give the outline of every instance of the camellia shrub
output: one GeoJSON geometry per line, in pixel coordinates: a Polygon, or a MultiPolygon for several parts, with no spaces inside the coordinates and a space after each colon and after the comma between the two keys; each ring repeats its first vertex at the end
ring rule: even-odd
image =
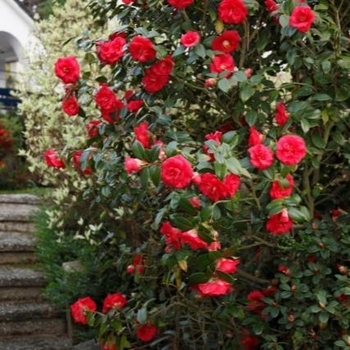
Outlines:
{"type": "MultiPolygon", "coordinates": [[[[53,70],[67,92],[63,100],[78,106],[78,116],[66,119],[64,126],[79,118],[91,124],[86,108],[92,104],[98,108],[83,151],[76,163],[84,176],[95,180],[79,194],[82,201],[89,199],[94,216],[89,223],[96,228],[89,238],[114,255],[114,265],[108,267],[121,276],[102,301],[85,294],[70,306],[75,321],[93,327],[103,349],[330,349],[350,347],[349,320],[349,301],[350,221],[348,212],[349,184],[350,135],[349,116],[350,104],[349,3],[341,0],[265,0],[202,0],[125,0],[120,4],[112,0],[90,2],[98,26],[117,16],[120,25],[98,38],[78,38],[77,43],[86,52],[83,61],[72,54],[59,56],[53,70]]],[[[61,169],[66,159],[73,159],[68,145],[64,159],[57,154],[47,156],[47,166],[61,169]]]]}

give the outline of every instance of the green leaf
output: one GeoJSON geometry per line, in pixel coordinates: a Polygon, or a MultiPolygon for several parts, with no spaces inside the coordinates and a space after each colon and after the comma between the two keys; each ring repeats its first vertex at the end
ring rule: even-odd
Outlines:
{"type": "Polygon", "coordinates": [[[190,285],[194,285],[198,284],[205,283],[210,279],[210,276],[202,272],[198,272],[190,275],[188,281],[190,285]]]}
{"type": "Polygon", "coordinates": [[[310,128],[310,124],[307,119],[303,118],[302,120],[301,118],[301,126],[304,133],[307,133],[308,132],[310,128]]]}
{"type": "Polygon", "coordinates": [[[224,134],[221,139],[222,142],[225,143],[232,145],[232,144],[236,145],[237,143],[237,138],[238,136],[236,131],[229,131],[224,134]]]}
{"type": "Polygon", "coordinates": [[[314,134],[312,135],[311,136],[311,140],[314,145],[318,148],[320,149],[324,149],[326,146],[326,144],[323,138],[318,134],[314,134]]]}
{"type": "Polygon", "coordinates": [[[200,211],[200,215],[201,221],[203,221],[204,222],[209,220],[213,214],[213,207],[211,206],[209,206],[204,208],[200,211]]]}
{"type": "Polygon", "coordinates": [[[329,315],[325,312],[321,312],[318,314],[318,318],[320,322],[325,324],[327,323],[329,319],[329,315]]]}
{"type": "Polygon", "coordinates": [[[183,217],[182,215],[178,214],[173,214],[169,216],[171,220],[178,229],[185,231],[193,229],[195,225],[194,225],[193,221],[183,217]]]}
{"type": "Polygon", "coordinates": [[[157,166],[153,165],[149,168],[150,177],[154,185],[157,186],[159,185],[161,177],[160,170],[161,169],[157,166]]]}
{"type": "Polygon", "coordinates": [[[255,125],[258,115],[258,113],[256,111],[252,110],[248,110],[245,116],[245,119],[249,126],[251,126],[255,125]]]}
{"type": "Polygon", "coordinates": [[[282,14],[279,18],[279,22],[282,28],[283,27],[287,27],[289,24],[289,16],[283,15],[282,14]]]}
{"type": "Polygon", "coordinates": [[[313,101],[327,101],[332,100],[332,97],[327,94],[323,93],[318,93],[312,96],[312,98],[313,101]]]}
{"type": "Polygon", "coordinates": [[[282,212],[283,209],[285,209],[285,206],[283,205],[283,201],[279,199],[271,201],[266,207],[266,210],[269,216],[272,215],[282,212]]]}
{"type": "Polygon", "coordinates": [[[234,78],[235,76],[236,81],[241,82],[243,82],[247,80],[247,76],[245,72],[246,71],[239,70],[241,71],[238,71],[234,73],[234,78]]]}
{"type": "Polygon", "coordinates": [[[230,84],[228,79],[224,78],[225,79],[220,79],[218,83],[218,88],[224,92],[228,92],[230,90],[231,86],[231,84],[230,84]]]}
{"type": "Polygon", "coordinates": [[[118,349],[122,350],[126,348],[128,349],[131,348],[131,344],[130,343],[125,335],[121,335],[123,336],[120,338],[118,349]]]}
{"type": "Polygon", "coordinates": [[[142,309],[138,310],[137,315],[137,321],[141,324],[143,324],[147,321],[148,317],[147,309],[145,308],[140,308],[142,309]]]}
{"type": "Polygon", "coordinates": [[[257,322],[256,321],[253,325],[252,323],[252,328],[253,332],[255,335],[259,335],[263,333],[265,327],[265,323],[261,320],[256,320],[257,322]]]}
{"type": "Polygon", "coordinates": [[[338,88],[336,88],[335,93],[335,100],[339,102],[341,102],[347,100],[350,96],[350,88],[349,90],[348,86],[342,86],[338,88]]]}
{"type": "Polygon", "coordinates": [[[166,155],[169,157],[173,156],[177,154],[177,150],[178,144],[176,141],[172,141],[166,145],[165,150],[166,155]]]}
{"type": "Polygon", "coordinates": [[[145,189],[148,187],[148,183],[150,176],[150,168],[148,167],[144,168],[140,171],[140,180],[142,188],[145,189]]]}
{"type": "Polygon", "coordinates": [[[150,162],[155,162],[159,159],[159,155],[161,147],[158,143],[157,145],[154,145],[150,150],[148,155],[150,156],[148,157],[150,162]]]}
{"type": "Polygon", "coordinates": [[[197,44],[194,48],[194,52],[199,56],[202,58],[204,58],[206,56],[206,52],[205,47],[201,44],[197,44]]]}
{"type": "Polygon", "coordinates": [[[217,274],[219,278],[229,283],[233,284],[236,280],[232,275],[225,273],[221,271],[216,271],[217,274]]]}
{"type": "Polygon", "coordinates": [[[172,55],[174,57],[178,56],[184,53],[186,48],[185,47],[181,45],[182,46],[178,46],[172,55]]]}
{"type": "Polygon", "coordinates": [[[226,165],[225,164],[217,163],[219,162],[214,162],[214,170],[217,177],[222,178],[226,175],[227,171],[226,165]]]}
{"type": "Polygon", "coordinates": [[[294,207],[290,207],[289,209],[288,207],[288,214],[291,219],[298,222],[303,222],[308,221],[309,217],[304,215],[306,214],[304,213],[300,210],[294,207]]]}
{"type": "Polygon", "coordinates": [[[306,97],[312,95],[314,92],[313,88],[310,86],[304,86],[297,90],[294,96],[295,97],[306,97]]]}
{"type": "Polygon", "coordinates": [[[240,88],[240,92],[239,93],[240,99],[244,102],[248,101],[254,94],[255,92],[254,88],[251,85],[247,84],[242,84],[240,88]]]}
{"type": "Polygon", "coordinates": [[[135,157],[139,159],[144,160],[147,158],[145,150],[143,146],[140,142],[136,140],[133,144],[132,147],[132,151],[135,157]]]}

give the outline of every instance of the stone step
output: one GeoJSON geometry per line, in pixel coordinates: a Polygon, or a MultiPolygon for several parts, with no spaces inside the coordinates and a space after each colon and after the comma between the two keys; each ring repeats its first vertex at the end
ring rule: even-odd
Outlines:
{"type": "Polygon", "coordinates": [[[22,221],[22,222],[14,220],[15,221],[0,221],[0,231],[3,232],[20,232],[31,233],[35,231],[35,225],[33,222],[27,221],[22,221]]]}
{"type": "Polygon", "coordinates": [[[44,301],[4,301],[0,303],[0,322],[11,322],[31,320],[38,319],[47,319],[56,318],[63,315],[54,305],[48,302],[44,301]]]}
{"type": "Polygon", "coordinates": [[[43,200],[39,197],[35,195],[29,194],[1,194],[0,197],[0,204],[5,203],[5,204],[9,203],[16,204],[39,205],[42,201],[43,200]]]}
{"type": "MultiPolygon", "coordinates": [[[[35,336],[9,337],[4,337],[0,338],[0,349],[3,350],[72,350],[73,348],[70,340],[66,337],[59,337],[47,335],[43,335],[41,336],[35,336]]],[[[87,348],[83,350],[88,350],[87,348]]]]}
{"type": "Polygon", "coordinates": [[[0,195],[0,221],[29,221],[35,211],[37,211],[39,207],[40,199],[37,197],[29,196],[34,200],[30,202],[23,201],[24,196],[4,195],[0,195]]]}
{"type": "Polygon", "coordinates": [[[6,337],[15,337],[24,336],[26,337],[38,335],[47,335],[64,336],[67,334],[66,325],[64,319],[58,318],[52,318],[50,319],[37,319],[20,321],[4,322],[0,322],[0,342],[6,337]]]}
{"type": "Polygon", "coordinates": [[[35,236],[31,233],[22,232],[4,231],[0,231],[0,253],[5,252],[33,252],[35,249],[35,236]]]}
{"type": "Polygon", "coordinates": [[[0,301],[20,301],[25,300],[36,301],[43,300],[43,292],[42,287],[3,287],[1,288],[0,289],[0,301]]]}
{"type": "Polygon", "coordinates": [[[18,204],[0,203],[0,221],[22,221],[26,222],[30,220],[35,211],[39,208],[36,206],[24,204],[18,204]]]}
{"type": "Polygon", "coordinates": [[[8,252],[4,253],[0,251],[0,266],[3,265],[14,265],[21,264],[19,265],[28,264],[32,264],[38,262],[38,259],[34,253],[35,252],[8,252]]]}
{"type": "Polygon", "coordinates": [[[39,261],[35,254],[35,239],[34,235],[30,233],[18,232],[0,232],[0,265],[9,264],[31,264],[39,261]]]}
{"type": "Polygon", "coordinates": [[[33,268],[25,267],[20,267],[8,265],[0,266],[0,287],[40,287],[45,286],[46,280],[42,272],[33,268]]]}

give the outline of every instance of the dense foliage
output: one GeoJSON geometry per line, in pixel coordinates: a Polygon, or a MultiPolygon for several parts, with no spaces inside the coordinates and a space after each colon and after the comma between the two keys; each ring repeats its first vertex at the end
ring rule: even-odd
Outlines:
{"type": "Polygon", "coordinates": [[[11,110],[6,113],[0,115],[0,189],[5,190],[12,190],[22,188],[26,185],[29,185],[30,177],[25,164],[24,163],[24,159],[18,155],[18,151],[23,145],[23,123],[21,117],[14,111],[11,110]]]}
{"type": "MultiPolygon", "coordinates": [[[[84,61],[68,54],[56,58],[55,73],[65,87],[65,112],[74,118],[65,118],[62,129],[79,120],[85,121],[90,133],[83,152],[74,158],[70,143],[67,148],[52,149],[46,155],[46,163],[61,175],[73,162],[80,174],[89,179],[81,193],[75,194],[78,202],[91,203],[90,211],[77,213],[77,238],[85,238],[110,259],[104,270],[119,274],[118,283],[106,291],[107,297],[96,304],[91,295],[84,294],[71,308],[76,322],[93,326],[104,349],[144,348],[171,349],[321,349],[346,348],[350,347],[348,300],[350,293],[348,266],[350,253],[348,204],[349,190],[350,131],[349,118],[350,101],[349,6],[347,1],[256,0],[171,0],[125,1],[117,7],[117,1],[96,1],[89,3],[98,26],[117,16],[119,25],[99,38],[86,36],[75,39],[78,45],[85,53],[84,61]],[[86,108],[95,105],[100,111],[92,116],[86,108]]],[[[60,223],[63,228],[73,221],[60,223]]]]}

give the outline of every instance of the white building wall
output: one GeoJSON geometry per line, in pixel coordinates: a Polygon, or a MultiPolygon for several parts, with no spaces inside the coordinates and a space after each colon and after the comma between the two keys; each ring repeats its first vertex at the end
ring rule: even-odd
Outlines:
{"type": "Polygon", "coordinates": [[[0,0],[0,77],[0,87],[4,87],[6,84],[6,75],[4,71],[10,65],[12,69],[18,70],[25,63],[24,60],[23,50],[29,43],[32,30],[34,26],[34,20],[13,0],[0,0]]]}

